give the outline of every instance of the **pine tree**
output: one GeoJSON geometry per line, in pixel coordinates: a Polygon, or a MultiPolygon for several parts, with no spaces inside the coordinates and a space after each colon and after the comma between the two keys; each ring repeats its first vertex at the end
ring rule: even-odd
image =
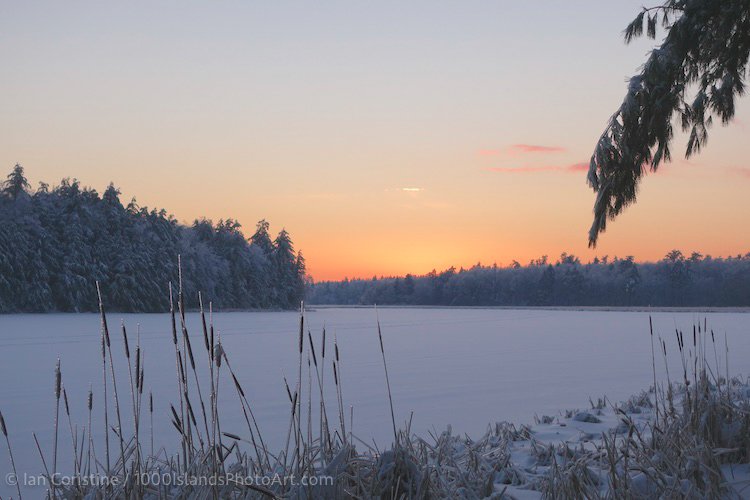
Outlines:
{"type": "Polygon", "coordinates": [[[168,307],[167,284],[177,282],[177,255],[182,256],[184,293],[187,307],[196,307],[198,291],[217,308],[296,308],[304,293],[304,258],[294,254],[290,236],[284,231],[275,246],[268,235],[269,223],[260,220],[253,243],[245,239],[239,223],[232,219],[221,220],[216,226],[209,220],[198,220],[190,227],[182,226],[164,210],[152,210],[138,205],[134,198],[125,208],[119,200],[120,191],[111,183],[101,196],[93,189],[82,187],[77,180],[64,179],[54,188],[44,184],[33,194],[27,193],[28,185],[21,167],[17,165],[0,191],[0,312],[91,311],[97,308],[94,281],[100,281],[105,302],[112,311],[163,311],[168,307]],[[276,286],[276,276],[270,262],[273,257],[283,263],[284,284],[276,286]]]}
{"type": "Polygon", "coordinates": [[[294,307],[298,289],[298,277],[297,258],[291,240],[287,231],[282,229],[278,234],[274,242],[274,248],[272,256],[274,281],[274,285],[277,294],[283,307],[290,308],[294,307]]]}
{"type": "Polygon", "coordinates": [[[689,157],[699,152],[708,140],[708,131],[716,116],[724,125],[730,122],[735,112],[735,98],[744,94],[750,48],[750,3],[746,0],[668,0],[659,6],[643,10],[625,30],[625,42],[645,34],[650,38],[656,38],[658,23],[664,27],[666,34],[660,46],[652,51],[639,73],[631,78],[622,104],[611,118],[592,155],[588,175],[588,182],[597,194],[594,206],[594,220],[589,233],[589,246],[595,246],[599,234],[606,229],[607,220],[615,218],[626,207],[635,201],[639,182],[647,170],[655,171],[662,162],[670,161],[672,156],[670,148],[674,133],[672,125],[674,118],[678,118],[682,129],[689,134],[685,156],[689,157]]]}
{"type": "Polygon", "coordinates": [[[2,193],[14,200],[18,198],[20,194],[25,194],[30,187],[29,183],[24,175],[24,169],[20,164],[16,164],[11,173],[7,176],[7,180],[3,184],[2,193]]]}

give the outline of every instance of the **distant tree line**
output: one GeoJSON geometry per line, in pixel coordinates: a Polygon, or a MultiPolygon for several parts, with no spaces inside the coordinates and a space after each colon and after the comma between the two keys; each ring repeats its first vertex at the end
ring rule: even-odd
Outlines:
{"type": "Polygon", "coordinates": [[[197,307],[197,292],[219,309],[278,308],[297,308],[304,295],[306,276],[304,259],[294,248],[289,234],[283,229],[273,240],[269,233],[269,224],[261,219],[249,241],[245,238],[237,221],[228,218],[215,224],[205,219],[197,220],[190,226],[181,225],[168,213],[138,206],[134,199],[124,206],[120,200],[120,191],[111,183],[101,196],[95,190],[81,186],[77,180],[64,179],[54,188],[42,182],[36,191],[31,191],[22,167],[17,164],[0,189],[0,312],[93,311],[98,307],[95,282],[100,281],[105,306],[110,310],[140,312],[163,311],[169,308],[168,283],[176,289],[178,281],[178,255],[181,256],[183,293],[187,307],[197,307]]]}
{"type": "Polygon", "coordinates": [[[412,276],[348,280],[310,284],[306,300],[312,304],[338,304],[347,305],[370,304],[481,306],[750,306],[750,253],[726,258],[714,258],[695,252],[688,257],[678,250],[672,250],[661,261],[650,263],[637,263],[633,257],[619,258],[597,258],[583,265],[577,257],[563,253],[556,262],[549,262],[546,256],[532,261],[524,267],[515,261],[507,267],[477,265],[469,269],[449,269],[440,273],[433,271],[423,276],[412,276]]]}

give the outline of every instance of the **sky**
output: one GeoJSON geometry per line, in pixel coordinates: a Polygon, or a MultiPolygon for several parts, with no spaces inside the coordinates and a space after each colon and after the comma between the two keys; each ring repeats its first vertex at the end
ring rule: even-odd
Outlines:
{"type": "MultiPolygon", "coordinates": [[[[568,251],[587,261],[595,255],[633,255],[639,260],[656,260],[674,248],[717,256],[750,252],[750,166],[747,161],[750,102],[739,100],[734,124],[714,127],[704,153],[687,161],[680,157],[643,181],[638,202],[607,227],[594,251],[586,246],[595,195],[585,182],[585,166],[608,119],[623,99],[627,78],[637,70],[654,41],[623,44],[622,30],[643,5],[638,1],[385,1],[346,1],[315,2],[164,1],[160,2],[0,2],[0,96],[0,171],[21,162],[33,185],[73,177],[101,192],[113,181],[126,201],[135,195],[140,205],[165,208],[186,224],[198,217],[238,219],[249,237],[259,219],[268,219],[274,232],[286,227],[316,280],[426,272],[481,263],[505,265],[568,251]]],[[[684,136],[677,137],[674,151],[684,150],[684,136]]]]}

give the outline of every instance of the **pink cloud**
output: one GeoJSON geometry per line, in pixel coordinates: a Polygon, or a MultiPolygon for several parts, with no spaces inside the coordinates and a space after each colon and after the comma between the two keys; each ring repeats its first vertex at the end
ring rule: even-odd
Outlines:
{"type": "Polygon", "coordinates": [[[566,170],[570,172],[577,172],[588,171],[589,169],[589,162],[580,162],[567,166],[566,170]]]}
{"type": "Polygon", "coordinates": [[[515,144],[503,149],[480,149],[478,152],[479,156],[486,157],[498,157],[503,156],[512,157],[516,157],[520,155],[531,154],[542,154],[559,153],[567,151],[565,147],[557,146],[534,145],[528,144],[515,144]]]}
{"type": "Polygon", "coordinates": [[[491,167],[486,170],[499,173],[528,173],[549,172],[572,173],[578,173],[588,170],[588,162],[579,162],[577,163],[565,166],[555,165],[531,166],[527,165],[519,167],[491,167]]]}
{"type": "Polygon", "coordinates": [[[547,146],[539,145],[519,144],[515,144],[510,147],[510,152],[525,153],[552,153],[565,152],[566,148],[559,146],[547,146]]]}

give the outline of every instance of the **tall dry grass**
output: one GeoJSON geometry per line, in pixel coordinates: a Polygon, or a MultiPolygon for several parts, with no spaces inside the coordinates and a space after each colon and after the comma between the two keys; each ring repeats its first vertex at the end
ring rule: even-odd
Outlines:
{"type": "MultiPolygon", "coordinates": [[[[179,285],[176,300],[170,284],[170,318],[178,390],[170,402],[145,390],[144,350],[137,335],[134,347],[123,323],[121,330],[130,397],[120,400],[105,306],[100,302],[102,374],[103,380],[101,402],[105,428],[103,457],[97,457],[92,422],[95,394],[90,387],[86,399],[88,418],[80,433],[73,421],[59,361],[55,369],[54,439],[50,458],[34,435],[43,470],[48,479],[58,473],[58,436],[61,398],[71,434],[72,474],[80,478],[97,473],[117,480],[103,485],[77,484],[48,487],[47,498],[442,498],[511,498],[508,488],[534,490],[546,498],[717,498],[731,494],[731,481],[724,474],[724,465],[750,461],[750,407],[747,383],[729,377],[729,346],[721,346],[705,321],[693,330],[692,344],[686,345],[684,332],[677,330],[673,346],[649,324],[654,384],[650,392],[610,408],[620,419],[618,427],[604,432],[587,448],[538,441],[531,427],[503,423],[492,425],[479,441],[453,434],[451,430],[425,438],[412,435],[410,419],[402,428],[397,425],[380,318],[375,318],[395,440],[386,451],[368,444],[353,432],[353,407],[349,408],[348,433],[341,376],[342,352],[335,334],[331,364],[334,388],[324,385],[327,357],[326,330],[321,332],[319,350],[309,329],[305,336],[305,310],[301,306],[296,350],[298,366],[293,386],[284,378],[289,404],[289,422],[285,449],[270,451],[255,416],[252,404],[214,327],[211,303],[206,318],[203,297],[199,297],[203,349],[193,350],[185,316],[184,298],[179,285]],[[237,433],[222,430],[219,388],[223,377],[230,377],[247,428],[237,433]],[[155,401],[169,409],[171,425],[179,438],[179,447],[171,453],[155,448],[153,425],[155,401]],[[284,476],[332,477],[332,483],[303,486],[282,482],[267,486],[225,479],[231,474],[235,477],[284,476]],[[207,484],[164,485],[143,484],[140,473],[215,479],[207,484]],[[671,381],[668,360],[668,348],[678,350],[682,380],[671,381]],[[533,466],[515,464],[512,455],[522,443],[533,461],[533,466]],[[326,394],[334,390],[339,421],[329,419],[326,394]],[[133,434],[125,437],[121,417],[123,410],[133,415],[133,434]],[[632,415],[651,410],[654,416],[645,427],[635,422],[632,415]],[[147,393],[149,435],[142,426],[143,394],[147,393]],[[656,367],[661,356],[668,380],[659,384],[656,367]],[[116,426],[110,426],[109,390],[114,402],[116,426]],[[118,455],[110,457],[110,437],[116,440],[118,455]],[[207,363],[207,373],[197,369],[198,362],[207,363]],[[320,404],[313,409],[313,398],[318,396],[320,404]],[[119,405],[128,400],[130,411],[119,405]]],[[[15,465],[6,422],[0,412],[0,425],[15,472],[15,465]]],[[[607,411],[607,398],[591,403],[596,412],[607,411]]],[[[545,416],[537,425],[549,425],[555,419],[545,416]]]]}

